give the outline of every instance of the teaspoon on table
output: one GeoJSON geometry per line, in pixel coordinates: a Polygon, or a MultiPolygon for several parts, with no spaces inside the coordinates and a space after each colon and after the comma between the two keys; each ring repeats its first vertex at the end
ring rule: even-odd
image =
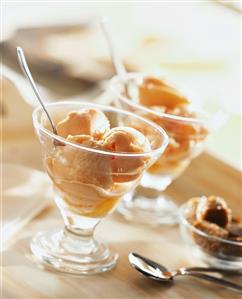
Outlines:
{"type": "Polygon", "coordinates": [[[206,272],[235,273],[235,274],[239,272],[235,270],[223,270],[215,268],[204,268],[200,267],[186,268],[181,268],[175,271],[169,271],[162,265],[158,263],[140,255],[136,253],[129,253],[129,261],[133,267],[144,275],[152,279],[157,280],[164,282],[171,282],[174,277],[181,275],[192,276],[197,278],[215,283],[238,291],[242,292],[242,285],[239,285],[226,280],[202,273],[200,272],[206,272]]]}

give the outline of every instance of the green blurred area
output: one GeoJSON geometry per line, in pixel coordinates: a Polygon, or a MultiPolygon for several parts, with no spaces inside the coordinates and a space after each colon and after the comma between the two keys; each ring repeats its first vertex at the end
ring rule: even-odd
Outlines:
{"type": "Polygon", "coordinates": [[[224,126],[218,131],[213,133],[210,138],[207,147],[221,158],[236,167],[242,170],[242,120],[241,116],[237,115],[231,115],[224,126]]]}

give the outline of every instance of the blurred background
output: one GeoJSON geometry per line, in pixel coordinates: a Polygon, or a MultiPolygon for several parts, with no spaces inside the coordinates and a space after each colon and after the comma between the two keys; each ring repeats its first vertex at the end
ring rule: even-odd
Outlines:
{"type": "Polygon", "coordinates": [[[107,46],[98,22],[100,15],[107,16],[120,54],[128,71],[162,71],[179,81],[196,96],[197,100],[208,112],[213,113],[220,110],[225,111],[229,117],[224,127],[213,134],[208,143],[208,150],[237,168],[242,169],[242,155],[241,80],[241,1],[193,1],[130,2],[123,3],[93,2],[12,2],[4,1],[2,7],[2,36],[1,45],[3,84],[1,116],[4,120],[3,138],[9,141],[4,153],[6,160],[14,161],[14,149],[11,142],[17,138],[24,140],[32,129],[31,120],[31,106],[36,104],[32,91],[22,77],[16,59],[15,48],[18,44],[24,49],[35,78],[47,100],[65,99],[70,98],[88,100],[92,100],[101,94],[114,73],[107,46]],[[23,99],[29,103],[23,107],[23,99]],[[16,120],[18,127],[16,131],[16,120]]]}

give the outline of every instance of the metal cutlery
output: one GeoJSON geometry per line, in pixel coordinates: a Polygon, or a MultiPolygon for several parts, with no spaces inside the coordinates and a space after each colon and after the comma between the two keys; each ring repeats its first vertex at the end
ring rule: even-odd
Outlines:
{"type": "Polygon", "coordinates": [[[204,274],[204,272],[234,273],[235,274],[242,273],[236,270],[223,270],[215,268],[196,267],[188,268],[181,268],[177,270],[173,271],[169,271],[167,268],[160,264],[143,256],[136,253],[129,253],[129,261],[133,267],[144,275],[152,279],[158,280],[164,282],[171,282],[177,276],[183,275],[196,277],[196,278],[212,282],[232,289],[238,291],[242,292],[242,285],[237,284],[208,274],[204,274]]]}

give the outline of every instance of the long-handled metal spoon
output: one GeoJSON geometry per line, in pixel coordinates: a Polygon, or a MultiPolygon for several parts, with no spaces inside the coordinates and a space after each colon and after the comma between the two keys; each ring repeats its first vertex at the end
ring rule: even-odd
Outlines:
{"type": "MultiPolygon", "coordinates": [[[[221,273],[225,274],[242,275],[242,270],[236,269],[224,269],[213,267],[184,267],[179,269],[183,269],[185,271],[202,272],[206,273],[207,272],[221,273]]],[[[165,267],[158,263],[152,260],[137,253],[130,253],[130,255],[132,255],[138,258],[142,259],[154,267],[159,267],[165,271],[167,271],[167,269],[165,267]]]]}
{"type": "MultiPolygon", "coordinates": [[[[169,271],[162,265],[151,260],[136,253],[129,253],[129,261],[133,267],[144,275],[150,278],[164,282],[171,282],[175,276],[183,275],[192,276],[197,278],[215,283],[242,292],[242,285],[239,285],[226,280],[202,273],[202,271],[207,272],[209,268],[206,268],[206,271],[204,270],[197,272],[193,270],[190,270],[186,268],[182,268],[175,271],[169,271]]],[[[213,270],[210,272],[219,272],[213,270]]],[[[231,273],[231,269],[227,271],[231,273]]],[[[201,269],[200,267],[196,269],[201,269]]],[[[236,271],[233,272],[236,273],[236,271]]]]}
{"type": "Polygon", "coordinates": [[[100,23],[107,41],[109,48],[111,57],[116,71],[118,75],[124,84],[126,81],[126,70],[124,65],[118,54],[117,50],[115,46],[114,40],[111,33],[108,23],[108,21],[106,17],[102,17],[100,20],[100,23]]]}
{"type": "Polygon", "coordinates": [[[112,60],[114,66],[117,74],[124,86],[124,91],[126,96],[128,96],[129,95],[127,81],[127,73],[124,65],[121,59],[115,46],[115,43],[110,30],[108,22],[106,17],[102,17],[100,20],[100,23],[105,36],[108,44],[110,53],[112,60]]]}
{"type": "Polygon", "coordinates": [[[24,53],[21,47],[18,47],[16,48],[18,60],[21,68],[26,78],[29,82],[39,102],[43,108],[51,125],[53,132],[53,133],[57,135],[57,131],[53,121],[50,116],[46,107],[43,101],[36,85],[34,81],[28,66],[26,61],[24,53]]]}

